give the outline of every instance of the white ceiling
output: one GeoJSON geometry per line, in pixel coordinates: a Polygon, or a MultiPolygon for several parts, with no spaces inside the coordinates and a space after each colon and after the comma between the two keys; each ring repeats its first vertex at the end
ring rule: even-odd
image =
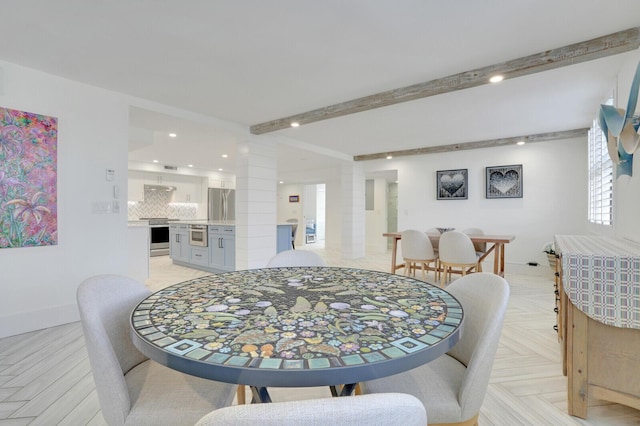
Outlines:
{"type": "MultiPolygon", "coordinates": [[[[115,0],[100,2],[81,0],[14,0],[0,13],[0,59],[181,109],[237,123],[241,128],[363,96],[451,75],[640,26],[640,0],[486,0],[482,1],[384,0],[245,0],[241,1],[205,0],[173,1],[115,0]]],[[[337,161],[331,154],[343,159],[355,155],[588,127],[601,101],[615,85],[615,75],[632,52],[506,81],[316,123],[270,134],[290,141],[280,146],[279,174],[303,181],[316,180],[337,161]],[[317,147],[316,152],[304,150],[309,146],[317,147]],[[290,140],[300,141],[299,149],[290,140]]],[[[233,172],[237,133],[230,128],[136,109],[131,111],[131,126],[154,134],[152,145],[132,142],[130,158],[138,162],[157,159],[164,163],[233,172]],[[168,140],[168,131],[178,132],[178,138],[168,140]],[[222,162],[223,152],[232,157],[222,162]]]]}

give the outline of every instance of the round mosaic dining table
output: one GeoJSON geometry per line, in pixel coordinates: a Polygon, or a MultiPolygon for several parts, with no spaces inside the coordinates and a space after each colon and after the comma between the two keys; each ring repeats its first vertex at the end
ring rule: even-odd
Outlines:
{"type": "Polygon", "coordinates": [[[454,297],[437,286],[409,277],[382,272],[349,268],[317,267],[287,267],[246,270],[212,275],[176,284],[152,294],[137,305],[131,314],[132,336],[135,346],[148,357],[173,369],[204,378],[259,387],[296,387],[353,384],[406,371],[433,360],[448,351],[460,338],[464,310],[454,297]]]}

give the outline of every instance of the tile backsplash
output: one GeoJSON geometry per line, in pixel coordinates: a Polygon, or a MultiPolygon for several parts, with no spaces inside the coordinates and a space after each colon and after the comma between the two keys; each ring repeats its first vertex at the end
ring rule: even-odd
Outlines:
{"type": "Polygon", "coordinates": [[[138,202],[128,202],[128,220],[137,220],[141,218],[155,218],[186,219],[197,219],[197,204],[193,203],[171,203],[171,193],[162,191],[145,191],[144,197],[144,201],[138,202]]]}

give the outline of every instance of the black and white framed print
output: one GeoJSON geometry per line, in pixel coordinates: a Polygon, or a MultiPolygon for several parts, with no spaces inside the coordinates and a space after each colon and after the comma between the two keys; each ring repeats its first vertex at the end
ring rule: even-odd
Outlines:
{"type": "Polygon", "coordinates": [[[449,170],[437,171],[437,200],[451,200],[468,199],[468,169],[456,169],[454,170],[449,170]]]}
{"type": "Polygon", "coordinates": [[[486,199],[505,198],[523,198],[523,169],[521,164],[519,165],[498,166],[490,167],[486,167],[486,199]]]}

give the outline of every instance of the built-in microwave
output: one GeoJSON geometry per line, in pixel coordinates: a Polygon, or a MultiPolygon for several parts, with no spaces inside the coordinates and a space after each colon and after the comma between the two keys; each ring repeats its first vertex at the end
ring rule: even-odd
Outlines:
{"type": "Polygon", "coordinates": [[[190,245],[196,246],[207,247],[208,245],[208,240],[207,225],[190,225],[189,232],[189,241],[190,245]]]}

